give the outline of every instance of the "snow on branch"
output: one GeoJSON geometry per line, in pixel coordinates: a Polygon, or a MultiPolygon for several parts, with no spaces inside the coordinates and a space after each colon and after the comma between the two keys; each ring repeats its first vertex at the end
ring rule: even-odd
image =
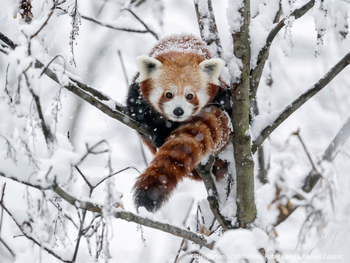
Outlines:
{"type": "MultiPolygon", "coordinates": [[[[79,97],[109,116],[123,123],[129,127],[138,131],[143,134],[148,135],[147,130],[142,127],[139,123],[133,120],[126,115],[123,105],[112,99],[108,96],[99,91],[94,89],[83,83],[77,80],[72,77],[70,77],[67,84],[62,84],[64,87],[79,97]]],[[[61,85],[57,74],[42,63],[36,59],[35,68],[44,68],[43,72],[50,78],[56,82],[61,85]]],[[[0,40],[7,44],[12,49],[16,49],[16,44],[11,40],[0,32],[0,40]]]]}
{"type": "Polygon", "coordinates": [[[231,73],[231,80],[233,93],[232,102],[236,109],[232,111],[233,137],[233,141],[234,157],[236,166],[237,204],[237,220],[240,227],[247,228],[255,220],[257,212],[255,203],[254,192],[254,163],[252,158],[251,145],[251,140],[249,132],[249,100],[250,78],[250,47],[248,43],[250,43],[249,27],[250,23],[250,1],[238,1],[230,0],[227,10],[227,16],[231,34],[234,45],[233,50],[234,56],[229,63],[229,69],[231,73]],[[241,72],[235,76],[234,71],[241,72]]]}
{"type": "Polygon", "coordinates": [[[315,84],[311,88],[305,92],[289,105],[277,116],[277,118],[265,127],[255,139],[252,143],[252,152],[255,153],[269,135],[285,120],[311,98],[315,95],[321,90],[342,71],[346,67],[350,64],[350,53],[346,54],[338,63],[315,84]]]}
{"type": "MultiPolygon", "coordinates": [[[[251,99],[255,97],[260,81],[261,75],[263,71],[264,67],[269,55],[269,50],[272,43],[274,39],[278,33],[284,26],[287,18],[283,18],[280,22],[276,21],[274,22],[278,23],[270,32],[267,37],[265,46],[260,50],[257,61],[257,65],[252,71],[251,75],[252,79],[251,84],[251,99]]],[[[315,0],[311,0],[303,6],[295,10],[291,13],[289,17],[294,17],[295,20],[300,18],[308,12],[315,4],[315,0]]],[[[276,17],[278,20],[280,11],[277,12],[276,17]]]]}
{"type": "MultiPolygon", "coordinates": [[[[145,218],[127,211],[125,211],[120,208],[113,210],[113,218],[121,219],[155,229],[180,237],[184,238],[197,244],[208,248],[213,249],[215,242],[208,240],[202,235],[197,234],[191,231],[184,229],[168,224],[160,222],[147,218],[145,218]]],[[[67,192],[57,184],[53,184],[51,187],[45,188],[46,190],[51,189],[63,199],[69,203],[73,206],[79,209],[86,210],[103,215],[104,207],[88,201],[84,201],[77,198],[67,192]]],[[[9,177],[2,173],[0,173],[0,176],[2,176],[41,190],[45,189],[38,185],[33,185],[29,183],[20,181],[15,178],[9,177]]]]}
{"type": "Polygon", "coordinates": [[[74,65],[76,67],[75,57],[74,52],[74,43],[76,43],[76,35],[78,35],[79,31],[79,25],[81,25],[81,16],[78,10],[78,4],[77,0],[75,0],[75,2],[72,7],[72,11],[68,14],[72,17],[71,23],[72,27],[70,35],[70,41],[69,43],[71,51],[71,58],[70,63],[74,65]]]}
{"type": "Polygon", "coordinates": [[[216,23],[212,4],[211,0],[204,1],[202,0],[194,0],[194,3],[201,37],[207,44],[210,48],[211,53],[216,57],[221,58],[223,52],[221,42],[216,23]]]}
{"type": "MultiPolygon", "coordinates": [[[[288,200],[287,205],[279,204],[280,213],[274,225],[275,226],[279,225],[287,219],[298,207],[303,206],[308,206],[314,209],[313,205],[309,203],[312,198],[305,198],[303,193],[309,193],[313,190],[317,183],[323,176],[327,169],[329,163],[332,163],[340,147],[342,147],[348,139],[350,135],[350,116],[349,116],[338,131],[333,140],[329,144],[323,154],[322,158],[318,164],[318,170],[312,159],[310,154],[306,148],[305,144],[300,136],[299,131],[292,134],[298,136],[299,139],[309,159],[312,168],[307,174],[305,178],[302,183],[303,186],[301,188],[304,192],[295,192],[292,199],[296,199],[298,205],[293,205],[293,200],[288,200]],[[326,170],[323,168],[326,167],[326,170]]],[[[280,190],[278,186],[276,186],[276,197],[274,201],[275,202],[287,196],[280,190]]],[[[315,196],[318,194],[316,192],[315,196]]]]}
{"type": "MultiPolygon", "coordinates": [[[[3,195],[0,204],[1,208],[6,211],[6,213],[10,216],[17,226],[24,236],[28,239],[32,241],[37,245],[42,248],[47,252],[53,256],[61,261],[66,263],[70,263],[74,261],[66,260],[64,259],[51,250],[51,249],[37,241],[35,238],[33,238],[31,234],[24,230],[23,226],[25,223],[25,222],[21,225],[15,218],[12,214],[4,204],[3,195]]],[[[10,249],[11,254],[14,255],[12,251],[10,249]]],[[[4,191],[3,194],[4,196],[4,191]]]]}
{"type": "Polygon", "coordinates": [[[211,155],[209,158],[208,162],[204,165],[199,164],[196,170],[199,174],[202,179],[207,191],[208,195],[207,199],[209,203],[211,211],[212,211],[218,221],[225,231],[234,228],[234,225],[231,220],[228,219],[223,216],[220,211],[219,198],[219,194],[214,181],[211,175],[211,170],[217,156],[211,155]]]}
{"type": "MultiPolygon", "coordinates": [[[[139,33],[144,34],[149,33],[154,36],[156,40],[160,40],[157,34],[147,26],[147,24],[138,16],[131,10],[129,8],[126,8],[119,11],[127,11],[131,13],[143,26],[145,29],[143,30],[139,29],[135,29],[123,27],[120,27],[113,24],[104,22],[87,16],[83,15],[80,14],[80,18],[91,22],[110,29],[132,33],[139,33]]],[[[59,8],[62,12],[68,13],[66,10],[59,8]]]]}
{"type": "Polygon", "coordinates": [[[337,153],[337,151],[346,141],[349,138],[350,134],[350,116],[349,116],[344,123],[332,141],[327,148],[323,156],[323,160],[325,160],[329,162],[332,162],[335,157],[337,153]]]}
{"type": "MultiPolygon", "coordinates": [[[[117,209],[113,214],[114,218],[122,219],[127,221],[132,222],[148,227],[163,231],[176,236],[184,238],[202,246],[212,249],[214,245],[214,241],[210,242],[205,239],[203,235],[199,235],[195,233],[188,230],[179,228],[166,223],[158,222],[148,218],[145,218],[127,211],[121,209],[117,209]]],[[[74,206],[81,209],[102,214],[103,207],[87,201],[83,201],[76,198],[68,193],[58,185],[56,185],[53,190],[61,197],[68,202],[74,206]]]]}
{"type": "MultiPolygon", "coordinates": [[[[350,115],[345,121],[342,126],[338,131],[337,133],[324,152],[321,162],[325,162],[332,163],[337,154],[339,150],[345,143],[348,139],[350,135],[350,115]]],[[[309,172],[307,177],[305,178],[303,188],[302,186],[303,191],[308,193],[311,192],[311,191],[322,176],[319,172],[314,169],[309,172]]]]}

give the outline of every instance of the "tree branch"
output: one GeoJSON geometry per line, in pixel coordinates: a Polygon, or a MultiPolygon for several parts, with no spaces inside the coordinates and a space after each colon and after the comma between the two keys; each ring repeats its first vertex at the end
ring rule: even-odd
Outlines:
{"type": "Polygon", "coordinates": [[[157,39],[155,40],[159,40],[159,39],[157,35],[154,31],[150,30],[146,23],[145,23],[129,8],[124,8],[126,9],[121,9],[121,11],[127,11],[131,13],[145,28],[146,30],[146,32],[150,33],[157,39]]]}
{"type": "MultiPolygon", "coordinates": [[[[149,136],[148,131],[140,125],[141,124],[132,119],[125,113],[124,106],[120,104],[106,95],[101,92],[90,87],[85,84],[78,81],[71,77],[70,76],[68,85],[64,85],[64,87],[82,99],[112,118],[116,119],[131,128],[136,130],[144,135],[149,136]]],[[[50,78],[56,82],[61,85],[57,76],[55,72],[46,67],[43,71],[50,78]]],[[[8,38],[0,32],[0,39],[6,44],[13,49],[15,49],[17,45],[13,43],[13,41],[8,38]]],[[[35,63],[35,68],[44,68],[44,65],[37,59],[35,63]]]]}
{"type": "Polygon", "coordinates": [[[308,90],[300,96],[293,102],[284,109],[272,124],[265,127],[257,138],[253,141],[252,146],[252,152],[255,153],[257,149],[261,146],[265,139],[285,120],[293,113],[298,109],[306,102],[315,95],[321,90],[332,80],[347,66],[350,64],[350,53],[349,53],[342,59],[327,73],[315,84],[308,90]]]}
{"type": "Polygon", "coordinates": [[[216,23],[213,9],[211,0],[203,1],[197,0],[193,0],[195,7],[201,37],[211,49],[212,54],[214,57],[221,58],[223,52],[221,42],[216,23]]]}
{"type": "Polygon", "coordinates": [[[0,202],[1,207],[2,207],[13,220],[24,236],[28,239],[32,241],[37,245],[42,248],[50,254],[63,262],[67,263],[71,263],[74,261],[65,260],[63,259],[58,255],[52,251],[52,250],[41,244],[34,238],[28,234],[24,231],[23,231],[21,226],[16,220],[11,213],[5,206],[3,202],[4,201],[0,202]]]}
{"type": "MultiPolygon", "coordinates": [[[[336,150],[343,146],[349,137],[350,135],[350,116],[349,116],[338,131],[335,137],[330,143],[324,152],[322,160],[328,162],[332,162],[336,156],[337,153],[336,150]]],[[[304,183],[302,189],[305,193],[310,193],[317,183],[322,176],[314,167],[308,174],[304,180],[304,183]]],[[[284,214],[280,214],[274,226],[276,226],[285,221],[299,206],[293,207],[287,207],[288,212],[284,214]]],[[[294,197],[299,200],[304,199],[298,194],[294,197]]]]}
{"type": "MultiPolygon", "coordinates": [[[[145,30],[141,30],[126,28],[119,27],[100,21],[93,18],[82,15],[81,14],[81,18],[99,25],[110,29],[127,32],[132,33],[140,33],[142,34],[149,33],[155,37],[157,41],[159,39],[156,33],[150,29],[149,28],[136,14],[129,9],[123,9],[119,11],[128,10],[145,28],[145,30]]],[[[68,13],[67,11],[61,8],[56,8],[59,9],[64,13],[68,13]]]]}
{"type": "MultiPolygon", "coordinates": [[[[196,234],[196,233],[167,224],[155,221],[148,218],[144,218],[130,212],[124,211],[119,209],[113,213],[114,217],[125,220],[129,222],[132,222],[148,227],[163,231],[176,236],[184,238],[202,246],[212,249],[214,245],[214,241],[209,242],[201,235],[196,234]]],[[[98,213],[102,215],[102,206],[97,205],[86,201],[82,201],[74,197],[61,188],[56,184],[53,189],[57,194],[69,203],[74,206],[81,209],[90,211],[98,213]]]]}
{"type": "Polygon", "coordinates": [[[28,88],[33,97],[37,110],[39,117],[41,121],[41,125],[45,139],[48,149],[54,140],[54,136],[51,132],[49,128],[46,124],[42,110],[39,96],[36,94],[30,86],[30,83],[28,77],[26,73],[24,73],[25,78],[27,83],[28,88]]]}
{"type": "MultiPolygon", "coordinates": [[[[284,27],[286,18],[283,18],[270,32],[266,40],[265,46],[260,50],[257,61],[257,65],[252,71],[251,76],[252,78],[250,90],[250,101],[251,99],[250,105],[252,106],[254,105],[253,100],[255,100],[256,94],[260,81],[263,70],[266,62],[269,56],[269,50],[272,43],[274,39],[280,30],[284,27]]],[[[294,17],[295,19],[299,19],[311,9],[315,5],[315,0],[311,0],[300,8],[295,10],[291,13],[289,17],[294,17]]],[[[274,24],[279,17],[279,12],[278,12],[275,19],[274,24]]]]}
{"type": "Polygon", "coordinates": [[[332,162],[335,157],[336,157],[337,151],[339,148],[343,146],[350,135],[350,116],[349,116],[344,123],[334,138],[325,151],[323,156],[323,160],[330,162],[332,162]]]}
{"type": "MultiPolygon", "coordinates": [[[[159,230],[179,237],[184,238],[197,244],[208,248],[213,249],[215,241],[209,241],[202,235],[197,234],[188,230],[177,227],[172,225],[159,222],[153,220],[148,218],[144,218],[133,213],[122,210],[119,208],[112,214],[116,218],[125,220],[129,222],[133,222],[144,226],[159,230]]],[[[103,215],[103,206],[92,203],[87,201],[83,201],[76,198],[67,192],[56,183],[48,188],[44,188],[40,186],[21,181],[13,177],[9,177],[2,173],[0,175],[4,177],[35,188],[41,190],[46,190],[51,189],[63,199],[75,207],[84,210],[86,210],[103,215]]]]}
{"type": "Polygon", "coordinates": [[[219,194],[216,187],[215,183],[211,175],[211,170],[213,165],[215,161],[216,156],[212,155],[211,155],[207,163],[204,165],[199,164],[196,169],[202,179],[205,186],[208,194],[207,199],[209,203],[212,212],[222,227],[225,231],[234,228],[232,221],[226,218],[222,215],[220,211],[219,200],[219,194]]]}

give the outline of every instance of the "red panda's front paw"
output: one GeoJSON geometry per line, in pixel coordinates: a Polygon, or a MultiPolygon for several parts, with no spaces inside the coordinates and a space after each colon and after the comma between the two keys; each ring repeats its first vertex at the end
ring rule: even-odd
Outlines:
{"type": "Polygon", "coordinates": [[[173,189],[176,187],[176,183],[172,182],[173,183],[169,184],[169,180],[164,180],[164,176],[151,176],[143,174],[137,180],[134,187],[134,203],[137,211],[139,207],[144,207],[150,212],[156,212],[169,198],[173,189]]]}

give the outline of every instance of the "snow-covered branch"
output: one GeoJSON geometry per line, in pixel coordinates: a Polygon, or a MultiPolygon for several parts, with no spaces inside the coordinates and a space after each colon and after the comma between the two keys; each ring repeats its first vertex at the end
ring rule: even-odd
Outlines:
{"type": "Polygon", "coordinates": [[[197,19],[201,36],[201,37],[207,44],[211,49],[213,56],[218,58],[222,57],[223,50],[222,49],[221,42],[216,23],[212,4],[211,0],[204,1],[198,0],[194,0],[194,3],[197,16],[197,19]]]}
{"type": "MultiPolygon", "coordinates": [[[[168,224],[160,222],[134,214],[130,212],[117,208],[113,213],[114,218],[121,219],[155,229],[180,237],[184,238],[197,244],[211,249],[213,248],[215,242],[207,240],[203,235],[200,235],[188,230],[184,229],[168,224]]],[[[50,187],[45,189],[51,189],[63,199],[69,203],[73,206],[79,209],[86,210],[103,215],[104,207],[88,201],[84,201],[77,198],[72,195],[59,186],[58,184],[55,184],[50,187]]],[[[42,190],[44,189],[38,185],[33,185],[29,183],[20,181],[15,178],[9,177],[2,173],[0,173],[0,176],[10,179],[14,180],[21,183],[42,190]]]]}
{"type": "Polygon", "coordinates": [[[46,246],[37,241],[31,234],[27,233],[27,231],[23,230],[23,225],[24,223],[21,225],[12,214],[9,210],[4,204],[4,200],[2,199],[0,203],[0,205],[12,219],[15,223],[24,236],[28,239],[32,241],[38,246],[42,248],[47,252],[56,258],[63,262],[68,263],[72,263],[73,261],[63,259],[62,257],[57,254],[52,250],[46,246]]]}
{"type": "Polygon", "coordinates": [[[212,155],[209,159],[205,165],[203,165],[199,164],[196,170],[198,170],[197,171],[201,177],[206,188],[208,195],[207,199],[209,203],[211,210],[215,216],[215,217],[218,221],[225,231],[234,228],[234,224],[228,219],[223,216],[220,211],[219,198],[219,194],[216,187],[215,183],[211,175],[211,170],[216,158],[216,156],[212,155]]]}
{"type": "MultiPolygon", "coordinates": [[[[106,114],[112,118],[116,119],[121,122],[133,129],[134,129],[148,136],[148,132],[137,122],[133,120],[126,115],[123,105],[112,99],[108,96],[99,91],[94,89],[83,83],[77,80],[72,77],[69,77],[68,82],[69,83],[61,84],[55,72],[48,68],[44,66],[45,65],[36,59],[35,68],[44,68],[43,72],[47,76],[73,93],[82,99],[106,114]]],[[[0,39],[12,49],[16,49],[16,44],[11,40],[0,32],[0,39]]]]}
{"type": "MultiPolygon", "coordinates": [[[[349,116],[338,131],[333,140],[329,144],[325,151],[324,151],[322,159],[320,163],[324,162],[331,163],[334,159],[336,157],[337,151],[341,147],[345,144],[350,135],[350,116],[349,116]]],[[[319,180],[323,177],[322,172],[317,170],[311,159],[311,157],[306,149],[306,148],[300,137],[299,137],[307,154],[312,166],[312,170],[309,171],[303,182],[302,190],[306,193],[310,193],[314,188],[319,180]]],[[[283,212],[281,212],[276,221],[275,226],[279,225],[287,219],[299,206],[297,205],[292,206],[289,201],[289,205],[283,207],[283,212]]],[[[301,194],[296,193],[293,198],[299,201],[304,199],[301,194]]]]}
{"type": "MultiPolygon", "coordinates": [[[[279,13],[277,13],[274,23],[278,23],[270,32],[267,37],[265,46],[260,50],[257,61],[257,66],[252,70],[251,77],[251,88],[250,86],[251,91],[250,93],[251,101],[255,99],[256,94],[260,81],[261,75],[263,71],[266,62],[269,56],[269,50],[272,43],[278,33],[285,25],[286,18],[283,18],[280,22],[276,21],[279,17],[279,13]]],[[[295,10],[291,13],[289,17],[294,17],[295,20],[300,18],[306,14],[315,4],[315,0],[311,0],[300,8],[295,10]]],[[[253,106],[252,101],[250,106],[253,106]]]]}
{"type": "MultiPolygon", "coordinates": [[[[114,30],[127,32],[132,33],[136,33],[145,34],[149,33],[154,36],[156,40],[160,40],[157,34],[147,26],[147,24],[135,14],[132,10],[128,9],[122,9],[121,11],[127,10],[128,11],[142,24],[145,29],[144,30],[140,29],[136,29],[123,27],[117,26],[113,24],[101,21],[94,18],[83,15],[80,15],[80,18],[91,22],[104,27],[114,30]]],[[[63,9],[60,8],[60,10],[66,13],[67,13],[67,11],[63,9]]]]}
{"type": "Polygon", "coordinates": [[[316,83],[308,90],[305,92],[289,105],[281,112],[275,120],[261,131],[260,135],[256,137],[252,144],[252,151],[254,154],[262,144],[267,137],[285,120],[311,98],[315,95],[321,90],[342,71],[346,67],[350,64],[350,52],[342,58],[337,64],[316,83]]]}

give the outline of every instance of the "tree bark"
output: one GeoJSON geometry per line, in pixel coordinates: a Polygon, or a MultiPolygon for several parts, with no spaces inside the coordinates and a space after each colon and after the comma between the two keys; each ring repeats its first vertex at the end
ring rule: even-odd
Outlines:
{"type": "Polygon", "coordinates": [[[245,0],[242,7],[239,11],[242,17],[242,25],[239,32],[233,32],[234,49],[233,51],[235,56],[242,61],[242,72],[240,80],[236,83],[231,84],[233,87],[233,104],[234,109],[232,115],[234,133],[233,134],[233,138],[234,154],[236,166],[237,184],[237,219],[239,227],[247,228],[249,224],[255,220],[256,216],[256,209],[254,197],[254,164],[251,151],[251,139],[249,131],[249,100],[250,78],[250,44],[249,37],[250,9],[250,0],[245,0]]]}

